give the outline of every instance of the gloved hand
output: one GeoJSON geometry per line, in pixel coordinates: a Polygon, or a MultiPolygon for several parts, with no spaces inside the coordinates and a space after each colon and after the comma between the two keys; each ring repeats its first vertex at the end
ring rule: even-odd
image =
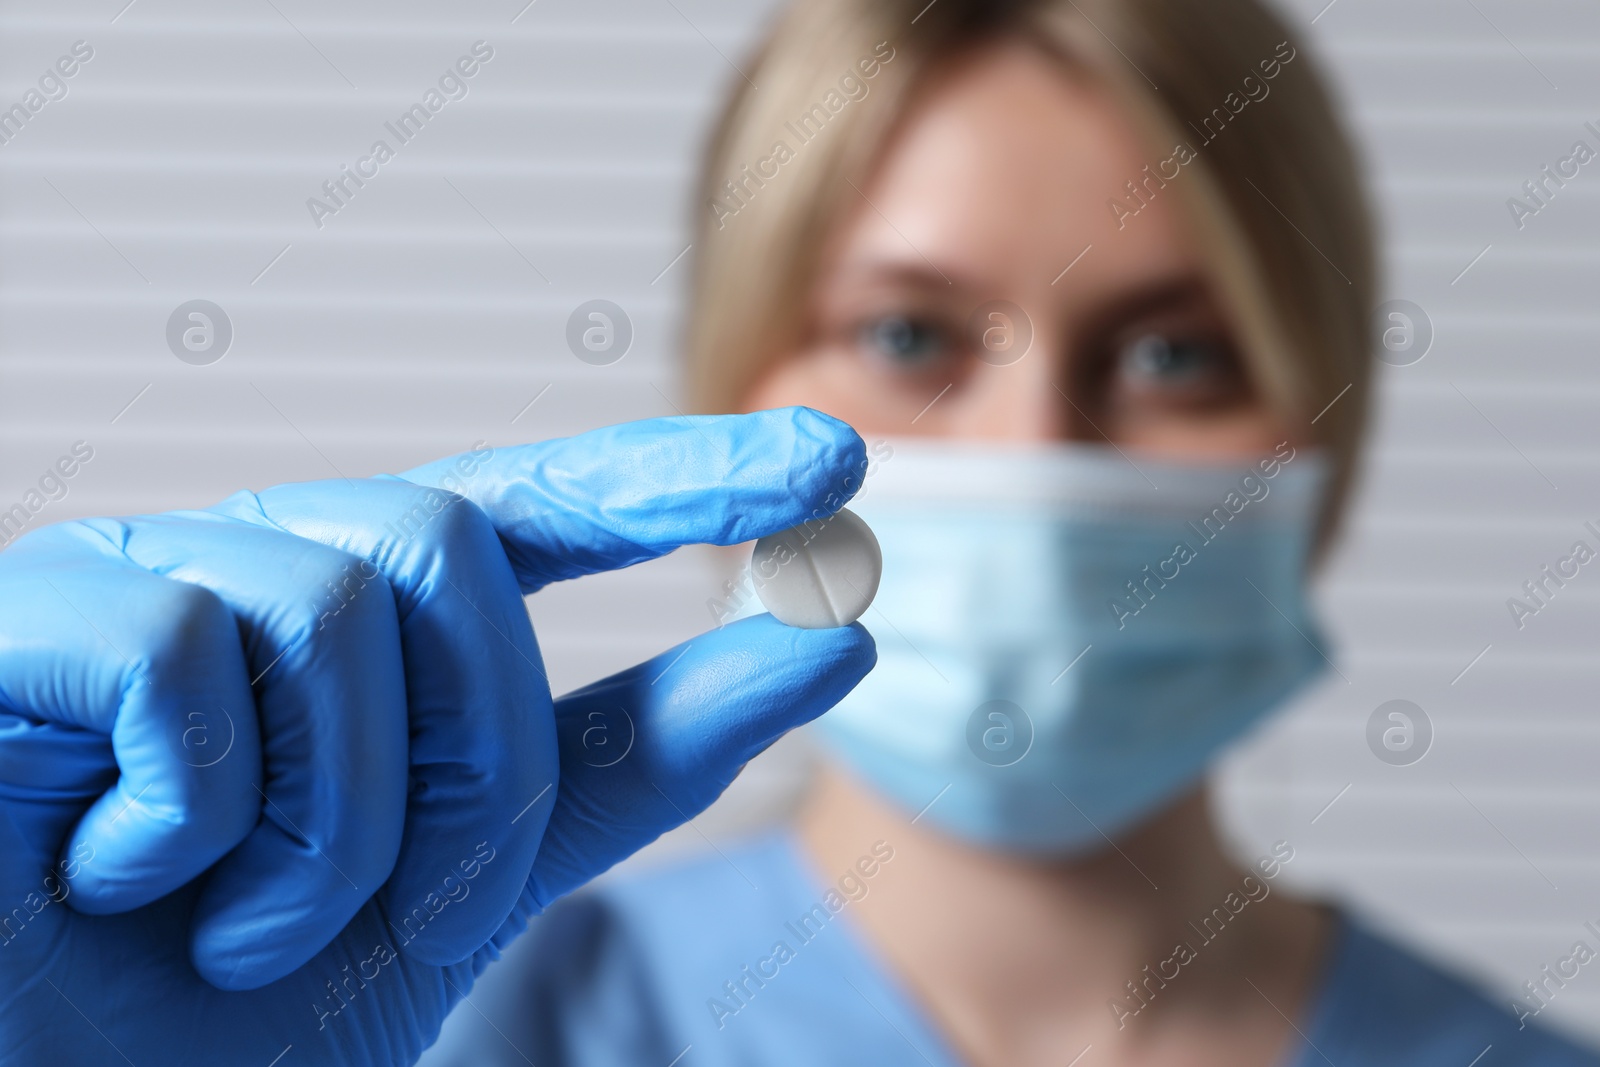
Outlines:
{"type": "Polygon", "coordinates": [[[469,453],[395,477],[289,485],[235,496],[206,511],[68,523],[35,531],[0,555],[0,1065],[411,1064],[482,970],[541,908],[705,808],[771,739],[828,709],[871,668],[876,651],[865,629],[794,630],[764,614],[732,624],[553,703],[522,596],[556,580],[632,564],[692,542],[736,544],[835,510],[859,483],[865,450],[848,426],[808,409],[642,422],[534,445],[469,453]]]}

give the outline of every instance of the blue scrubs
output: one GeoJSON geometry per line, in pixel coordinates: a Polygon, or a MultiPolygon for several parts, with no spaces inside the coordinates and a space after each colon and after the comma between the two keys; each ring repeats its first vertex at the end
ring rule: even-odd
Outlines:
{"type": "MultiPolygon", "coordinates": [[[[848,924],[849,903],[813,879],[788,836],[774,833],[740,848],[610,882],[563,901],[538,920],[447,1021],[441,1040],[422,1062],[424,1067],[794,1067],[854,1063],[961,1067],[961,1061],[918,1006],[873,957],[848,924]]],[[[1513,1067],[1600,1067],[1600,1057],[1531,1024],[1520,1030],[1513,1016],[1458,981],[1341,917],[1319,1000],[1309,1017],[1297,1024],[1304,1037],[1284,1067],[1513,1067]]],[[[1062,1049],[1063,1065],[1081,1050],[1062,1049]]]]}

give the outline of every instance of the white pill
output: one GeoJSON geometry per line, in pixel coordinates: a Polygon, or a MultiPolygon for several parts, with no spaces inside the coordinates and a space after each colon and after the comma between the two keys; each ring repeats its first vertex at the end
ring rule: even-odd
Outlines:
{"type": "Polygon", "coordinates": [[[800,628],[815,629],[839,627],[852,623],[866,611],[877,591],[882,569],[882,555],[876,537],[864,521],[850,511],[842,509],[828,519],[815,520],[758,540],[751,562],[753,580],[761,602],[778,621],[800,628]]]}

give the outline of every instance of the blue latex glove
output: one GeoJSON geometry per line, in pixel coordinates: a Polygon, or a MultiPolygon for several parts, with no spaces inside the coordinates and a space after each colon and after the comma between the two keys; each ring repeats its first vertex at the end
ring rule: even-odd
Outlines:
{"type": "Polygon", "coordinates": [[[859,482],[865,449],[850,427],[806,408],[747,415],[641,421],[547,443],[463,454],[392,478],[300,484],[237,495],[206,511],[69,523],[30,533],[0,557],[0,1065],[412,1064],[488,961],[544,906],[705,808],[770,740],[834,705],[873,665],[875,648],[863,627],[797,631],[762,614],[715,631],[553,703],[522,596],[552,581],[629,565],[695,542],[736,544],[835,510],[859,482]]]}

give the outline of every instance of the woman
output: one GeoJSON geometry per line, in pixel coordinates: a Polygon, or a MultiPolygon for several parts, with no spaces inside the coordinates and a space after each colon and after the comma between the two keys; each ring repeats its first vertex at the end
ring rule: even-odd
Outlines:
{"type": "MultiPolygon", "coordinates": [[[[1272,892],[1293,841],[1242,868],[1227,856],[1211,823],[1202,775],[1209,758],[1324,667],[1320,639],[1304,608],[1306,570],[1328,542],[1349,486],[1368,401],[1367,313],[1374,301],[1374,254],[1356,164],[1308,56],[1256,0],[1033,0],[807,0],[781,18],[726,109],[706,164],[688,374],[699,407],[720,412],[807,404],[852,423],[873,446],[859,510],[880,535],[887,569],[874,613],[880,665],[817,729],[829,759],[791,828],[731,851],[617,882],[554,908],[452,1026],[482,1031],[483,1047],[453,1062],[616,1064],[1360,1064],[1595,1063],[1593,1056],[1529,1026],[1331,909],[1272,892]]],[[[756,611],[735,582],[725,609],[756,611]]]]}

